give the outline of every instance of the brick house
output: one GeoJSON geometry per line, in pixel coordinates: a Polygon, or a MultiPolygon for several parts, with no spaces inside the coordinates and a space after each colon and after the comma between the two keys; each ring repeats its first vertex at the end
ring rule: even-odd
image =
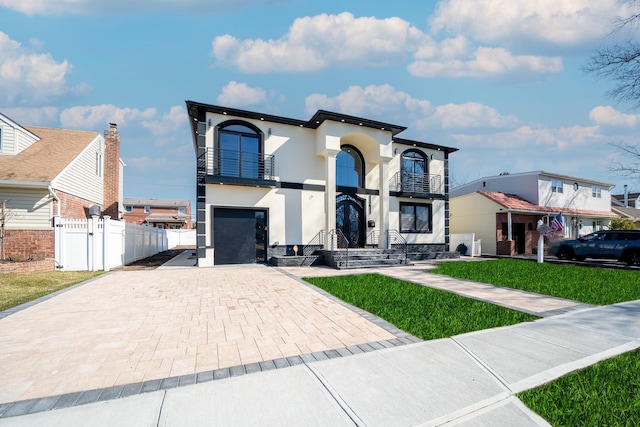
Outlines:
{"type": "Polygon", "coordinates": [[[158,228],[171,229],[192,229],[191,206],[188,200],[139,199],[133,198],[125,198],[123,219],[128,222],[140,224],[148,224],[158,228]]]}
{"type": "Polygon", "coordinates": [[[4,258],[13,260],[54,259],[54,218],[59,217],[67,219],[87,219],[91,208],[98,209],[101,214],[116,219],[122,218],[122,202],[123,163],[119,155],[120,140],[115,123],[103,134],[93,132],[20,125],[0,112],[0,203],[4,202],[5,223],[3,240],[4,258]]]}

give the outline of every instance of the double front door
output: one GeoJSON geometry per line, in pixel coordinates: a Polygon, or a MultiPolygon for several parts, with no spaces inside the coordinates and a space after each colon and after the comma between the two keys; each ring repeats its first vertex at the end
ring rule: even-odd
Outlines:
{"type": "Polygon", "coordinates": [[[336,228],[340,230],[345,237],[347,241],[346,243],[341,241],[337,242],[339,247],[347,245],[351,248],[365,247],[365,224],[364,201],[356,196],[342,194],[336,198],[336,228]]]}

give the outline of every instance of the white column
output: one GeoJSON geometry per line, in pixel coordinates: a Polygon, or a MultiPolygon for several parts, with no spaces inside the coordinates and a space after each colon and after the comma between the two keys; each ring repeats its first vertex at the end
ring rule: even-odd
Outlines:
{"type": "MultiPolygon", "coordinates": [[[[325,232],[335,229],[336,225],[336,157],[339,151],[335,150],[326,150],[325,161],[325,232]]],[[[327,233],[324,245],[326,249],[330,248],[329,236],[327,233]]]]}
{"type": "Polygon", "coordinates": [[[507,212],[508,220],[508,233],[507,240],[511,241],[512,239],[512,218],[511,211],[509,211],[507,212]]]}
{"type": "Polygon", "coordinates": [[[387,230],[389,230],[390,225],[389,216],[389,163],[390,159],[386,158],[381,158],[378,163],[379,175],[379,230],[380,234],[379,236],[378,247],[386,250],[389,246],[387,230]]]}

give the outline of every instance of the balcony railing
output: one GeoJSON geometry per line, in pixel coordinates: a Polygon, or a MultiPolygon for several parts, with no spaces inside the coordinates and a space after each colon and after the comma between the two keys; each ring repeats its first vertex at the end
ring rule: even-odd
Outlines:
{"type": "Polygon", "coordinates": [[[414,174],[407,172],[397,172],[390,180],[390,191],[402,193],[427,194],[443,194],[441,175],[423,174],[414,174]]]}
{"type": "Polygon", "coordinates": [[[238,178],[250,180],[275,180],[275,160],[274,155],[222,149],[208,149],[206,153],[206,174],[221,177],[238,178]]]}

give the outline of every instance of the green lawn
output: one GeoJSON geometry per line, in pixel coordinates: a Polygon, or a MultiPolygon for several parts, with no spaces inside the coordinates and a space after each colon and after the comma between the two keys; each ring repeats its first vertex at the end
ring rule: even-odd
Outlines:
{"type": "MultiPolygon", "coordinates": [[[[447,337],[467,332],[531,320],[536,317],[493,305],[376,274],[357,275],[304,279],[341,299],[381,317],[401,329],[425,340],[447,337]]],[[[530,408],[555,426],[640,426],[640,349],[604,361],[571,374],[538,388],[519,393],[518,397],[530,408]]],[[[556,296],[592,304],[607,304],[640,299],[640,272],[625,270],[612,270],[545,263],[541,264],[522,260],[502,259],[493,261],[441,263],[432,273],[556,296]]]]}
{"type": "Polygon", "coordinates": [[[92,278],[104,272],[46,272],[40,273],[0,274],[0,311],[2,311],[33,300],[56,291],[92,278]]]}
{"type": "Polygon", "coordinates": [[[443,275],[554,296],[596,305],[606,305],[620,302],[640,299],[640,272],[629,270],[611,270],[598,268],[534,262],[523,260],[504,258],[505,259],[471,262],[445,262],[438,265],[431,273],[443,275]]]}
{"type": "Polygon", "coordinates": [[[631,427],[640,425],[640,351],[636,350],[601,362],[585,369],[567,375],[541,387],[522,392],[517,395],[526,405],[555,426],[627,426],[631,427]]]}
{"type": "Polygon", "coordinates": [[[448,337],[468,332],[533,320],[538,317],[488,303],[467,298],[451,293],[422,286],[377,274],[364,274],[343,276],[303,279],[348,303],[361,308],[393,324],[399,328],[417,337],[426,340],[448,337]]]}

